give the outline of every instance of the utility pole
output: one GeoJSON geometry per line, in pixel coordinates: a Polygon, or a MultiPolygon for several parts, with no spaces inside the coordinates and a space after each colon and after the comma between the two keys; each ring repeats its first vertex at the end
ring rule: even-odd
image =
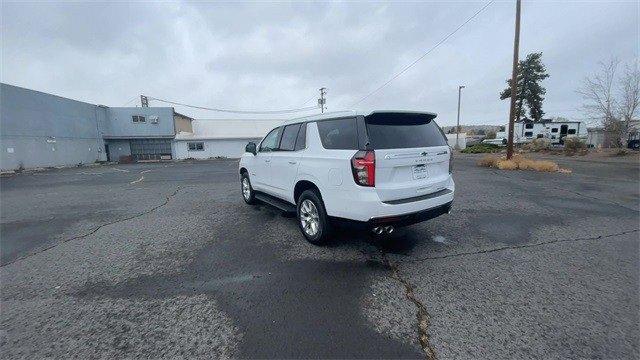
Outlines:
{"type": "Polygon", "coordinates": [[[321,113],[325,113],[324,112],[326,101],[325,97],[326,93],[326,89],[327,88],[323,87],[319,89],[320,93],[320,97],[318,100],[318,105],[321,109],[321,113]]]}
{"type": "Polygon", "coordinates": [[[466,87],[464,85],[460,85],[458,89],[458,103],[457,116],[456,137],[456,142],[455,149],[458,150],[460,149],[459,144],[460,121],[460,116],[461,96],[461,90],[466,87]]]}
{"type": "Polygon", "coordinates": [[[513,155],[514,124],[516,115],[515,110],[517,90],[518,60],[519,47],[520,27],[521,0],[516,0],[516,10],[515,29],[514,46],[513,63],[511,85],[510,113],[509,116],[508,139],[507,148],[507,159],[511,159],[513,155]]]}

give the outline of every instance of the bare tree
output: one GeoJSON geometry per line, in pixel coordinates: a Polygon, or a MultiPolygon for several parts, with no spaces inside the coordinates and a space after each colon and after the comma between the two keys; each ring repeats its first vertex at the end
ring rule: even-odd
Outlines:
{"type": "Polygon", "coordinates": [[[598,71],[592,75],[584,79],[582,85],[576,92],[582,96],[584,101],[583,108],[588,117],[601,123],[605,131],[616,134],[615,138],[619,139],[620,126],[616,116],[617,110],[617,103],[614,94],[614,86],[616,71],[619,63],[618,59],[613,58],[607,62],[599,62],[600,67],[598,71]]]}
{"type": "Polygon", "coordinates": [[[621,141],[626,141],[628,134],[631,129],[631,121],[637,118],[640,104],[640,71],[638,68],[637,64],[630,64],[625,67],[625,70],[620,80],[619,89],[619,94],[620,98],[618,108],[619,115],[622,121],[621,126],[623,131],[621,141]]]}
{"type": "Polygon", "coordinates": [[[615,115],[616,101],[614,97],[614,87],[615,75],[619,61],[616,59],[612,59],[607,63],[599,62],[600,69],[591,76],[584,79],[582,85],[577,91],[583,98],[584,101],[583,108],[590,117],[595,120],[600,120],[604,126],[610,121],[615,119],[615,115]]]}

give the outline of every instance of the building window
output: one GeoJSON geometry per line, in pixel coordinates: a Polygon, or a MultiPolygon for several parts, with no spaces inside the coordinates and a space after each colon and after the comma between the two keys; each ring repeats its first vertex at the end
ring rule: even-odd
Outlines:
{"type": "Polygon", "coordinates": [[[134,123],[144,123],[146,122],[146,118],[144,116],[138,115],[132,115],[132,119],[134,123]]]}
{"type": "Polygon", "coordinates": [[[191,151],[203,151],[204,149],[204,142],[188,142],[188,150],[191,151]]]}
{"type": "Polygon", "coordinates": [[[569,129],[567,133],[570,135],[572,135],[576,134],[576,129],[569,129]]]}
{"type": "Polygon", "coordinates": [[[545,136],[543,134],[539,134],[538,133],[537,138],[542,138],[545,136]]]}
{"type": "Polygon", "coordinates": [[[526,125],[525,123],[525,128],[528,129],[533,129],[533,124],[531,123],[527,123],[526,125]]]}
{"type": "Polygon", "coordinates": [[[558,132],[558,128],[552,128],[551,131],[553,133],[557,133],[558,132]]]}
{"type": "Polygon", "coordinates": [[[526,132],[524,133],[525,137],[531,137],[533,136],[533,132],[526,132]]]}

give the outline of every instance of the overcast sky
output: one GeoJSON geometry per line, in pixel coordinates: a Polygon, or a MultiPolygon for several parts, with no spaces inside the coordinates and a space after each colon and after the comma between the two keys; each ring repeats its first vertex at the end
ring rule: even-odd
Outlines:
{"type": "MultiPolygon", "coordinates": [[[[377,87],[429,49],[483,6],[487,2],[438,2],[278,3],[274,2],[230,3],[208,2],[116,3],[12,3],[3,1],[1,15],[1,81],[7,83],[93,103],[115,106],[138,103],[131,100],[140,94],[203,106],[255,110],[296,108],[315,104],[319,86],[328,87],[328,110],[351,109],[353,103],[377,87]]],[[[442,45],[388,86],[359,105],[358,109],[410,109],[437,112],[440,125],[455,125],[458,84],[464,85],[462,105],[462,123],[483,124],[505,124],[508,116],[508,100],[498,100],[511,68],[515,6],[513,0],[494,3],[442,45]]],[[[598,62],[614,56],[625,62],[637,61],[640,38],[638,2],[592,1],[571,2],[523,0],[520,58],[531,52],[541,51],[550,76],[544,83],[547,93],[544,109],[548,116],[562,116],[577,119],[583,116],[578,110],[581,101],[575,90],[584,76],[596,70],[598,62]]],[[[175,107],[179,111],[198,118],[225,118],[229,115],[175,107]]]]}

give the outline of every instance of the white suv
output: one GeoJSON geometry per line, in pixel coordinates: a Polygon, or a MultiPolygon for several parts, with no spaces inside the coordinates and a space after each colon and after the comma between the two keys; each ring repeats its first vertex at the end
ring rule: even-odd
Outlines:
{"type": "Polygon", "coordinates": [[[253,204],[258,200],[297,214],[300,229],[308,241],[317,245],[325,242],[330,235],[334,223],[339,220],[366,226],[378,234],[392,232],[396,226],[407,225],[430,219],[449,212],[453,200],[455,187],[451,174],[452,152],[442,131],[434,120],[436,114],[424,112],[374,111],[367,115],[350,112],[333,113],[290,120],[269,132],[258,145],[249,142],[239,164],[242,194],[246,203],[253,204]]]}

